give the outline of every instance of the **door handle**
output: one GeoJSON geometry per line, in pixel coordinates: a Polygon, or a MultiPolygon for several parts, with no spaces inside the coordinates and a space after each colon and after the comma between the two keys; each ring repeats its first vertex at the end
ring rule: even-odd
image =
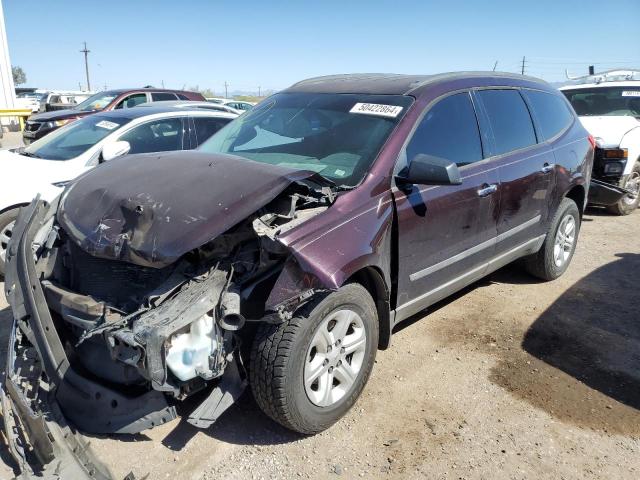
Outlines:
{"type": "Polygon", "coordinates": [[[485,197],[492,194],[496,192],[498,188],[496,184],[492,184],[490,185],[484,184],[487,186],[484,186],[477,191],[478,195],[481,197],[485,197]]]}
{"type": "Polygon", "coordinates": [[[553,164],[545,163],[541,169],[542,173],[546,174],[552,172],[554,169],[555,165],[553,164]]]}

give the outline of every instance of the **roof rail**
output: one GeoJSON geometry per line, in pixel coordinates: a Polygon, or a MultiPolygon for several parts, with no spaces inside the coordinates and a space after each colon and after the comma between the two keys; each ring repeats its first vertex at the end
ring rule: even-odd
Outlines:
{"type": "Polygon", "coordinates": [[[605,82],[640,80],[640,70],[632,69],[617,69],[613,70],[610,70],[592,75],[588,75],[577,77],[570,76],[568,70],[565,70],[565,74],[568,80],[567,84],[576,84],[595,83],[597,84],[605,82]]]}

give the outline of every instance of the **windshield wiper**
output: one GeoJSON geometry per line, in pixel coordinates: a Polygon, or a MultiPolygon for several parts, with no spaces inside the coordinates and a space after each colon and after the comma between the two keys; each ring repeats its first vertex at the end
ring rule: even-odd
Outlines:
{"type": "Polygon", "coordinates": [[[23,151],[18,153],[21,155],[26,156],[32,158],[43,158],[33,153],[25,151],[23,151]]]}

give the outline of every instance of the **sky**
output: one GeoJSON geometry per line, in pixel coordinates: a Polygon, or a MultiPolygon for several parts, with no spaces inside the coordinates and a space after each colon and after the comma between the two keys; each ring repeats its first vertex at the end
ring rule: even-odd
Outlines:
{"type": "Polygon", "coordinates": [[[149,85],[168,88],[201,87],[223,95],[225,81],[229,91],[255,92],[282,89],[303,78],[337,73],[380,72],[424,74],[461,70],[491,70],[496,62],[499,71],[520,72],[523,55],[526,73],[554,82],[563,80],[565,67],[571,75],[586,74],[588,64],[595,64],[597,70],[640,67],[640,37],[638,31],[640,0],[485,0],[481,1],[449,0],[325,0],[321,1],[249,0],[118,0],[102,1],[80,0],[2,0],[11,61],[25,71],[29,86],[52,89],[75,89],[86,84],[82,47],[87,41],[92,90],[149,85]]]}

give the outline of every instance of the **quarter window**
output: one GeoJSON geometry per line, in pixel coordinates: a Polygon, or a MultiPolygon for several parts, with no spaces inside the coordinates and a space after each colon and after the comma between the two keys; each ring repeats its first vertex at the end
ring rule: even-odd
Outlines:
{"type": "Polygon", "coordinates": [[[536,138],[534,129],[528,109],[519,91],[512,89],[505,89],[501,90],[479,90],[478,94],[485,108],[494,138],[495,144],[495,156],[536,144],[536,138]]]}
{"type": "Polygon", "coordinates": [[[540,131],[545,139],[552,138],[566,128],[572,122],[573,116],[562,97],[549,93],[531,90],[524,90],[523,92],[528,100],[534,113],[539,126],[540,131]]]}
{"type": "Polygon", "coordinates": [[[481,142],[476,115],[470,97],[468,93],[459,93],[447,97],[440,101],[428,111],[420,123],[407,147],[407,158],[409,162],[418,154],[424,154],[450,160],[460,166],[469,164],[483,159],[481,142]]]}

